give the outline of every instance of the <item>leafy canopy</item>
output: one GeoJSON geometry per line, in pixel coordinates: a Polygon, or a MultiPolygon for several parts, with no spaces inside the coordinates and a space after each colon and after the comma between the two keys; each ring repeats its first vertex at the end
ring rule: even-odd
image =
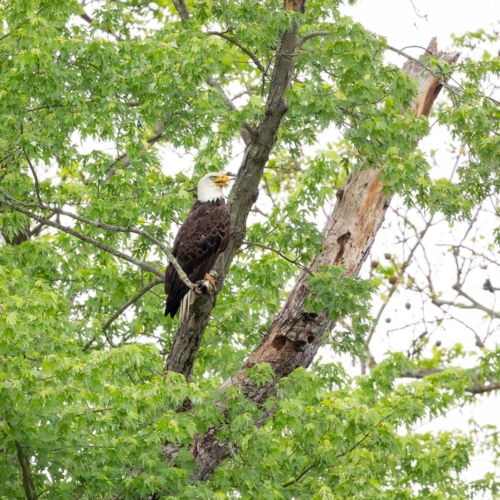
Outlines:
{"type": "MultiPolygon", "coordinates": [[[[339,13],[339,1],[308,0],[304,14],[286,12],[279,1],[189,1],[190,20],[182,23],[171,2],[93,2],[82,19],[82,6],[74,0],[20,0],[0,5],[0,250],[0,498],[24,498],[24,481],[32,481],[38,496],[53,499],[93,498],[144,498],[155,492],[162,498],[381,498],[472,498],[478,490],[499,489],[493,477],[467,484],[459,475],[469,464],[473,441],[460,433],[423,434],[411,427],[427,416],[442,414],[463,400],[475,374],[454,368],[423,381],[399,385],[398,375],[419,368],[397,353],[366,376],[352,377],[337,363],[316,364],[311,371],[299,370],[281,383],[277,396],[263,408],[228,390],[225,416],[217,404],[219,382],[235,372],[262,337],[286,296],[298,265],[305,267],[324,241],[315,219],[321,209],[329,206],[350,170],[382,164],[384,181],[411,202],[445,214],[450,220],[464,218],[498,186],[499,124],[498,106],[481,92],[482,81],[499,72],[498,58],[464,59],[460,66],[465,81],[440,107],[437,116],[472,152],[469,161],[460,166],[458,183],[431,180],[427,158],[415,148],[416,140],[429,132],[428,120],[400,112],[410,106],[415,84],[396,67],[383,63],[386,41],[339,13]],[[291,89],[286,94],[289,105],[261,187],[273,202],[265,216],[251,217],[245,243],[234,263],[204,337],[191,381],[162,369],[178,323],[164,318],[161,288],[155,285],[114,319],[112,315],[163,272],[167,259],[151,238],[104,228],[101,224],[140,229],[169,244],[191,204],[192,174],[223,170],[242,147],[239,136],[243,122],[255,127],[264,112],[279,35],[296,21],[300,24],[300,37],[323,30],[328,34],[302,40],[291,89]],[[238,453],[224,462],[208,482],[193,484],[192,438],[219,423],[221,439],[230,439],[238,453]],[[158,142],[191,157],[189,176],[163,159],[158,142]],[[344,136],[340,142],[321,146],[320,133],[334,129],[344,136]],[[164,458],[163,442],[181,446],[173,464],[164,458]],[[272,407],[277,411],[260,429],[254,422],[272,407]],[[194,405],[188,412],[177,411],[188,398],[194,405]],[[216,85],[233,99],[234,110],[216,85]],[[150,266],[138,266],[124,255],[150,266]]],[[[311,279],[310,310],[330,308],[333,320],[350,316],[355,335],[346,337],[338,350],[359,354],[370,318],[368,304],[372,284],[342,277],[341,268],[317,272],[311,279]]],[[[265,364],[253,369],[257,382],[273,376],[265,364]]],[[[481,365],[490,377],[500,375],[498,361],[481,365]]],[[[455,40],[464,47],[478,39],[478,34],[455,40]]]]}

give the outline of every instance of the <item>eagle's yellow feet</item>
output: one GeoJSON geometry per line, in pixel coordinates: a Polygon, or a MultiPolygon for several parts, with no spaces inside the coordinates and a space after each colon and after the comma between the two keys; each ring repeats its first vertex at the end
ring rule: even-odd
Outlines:
{"type": "Polygon", "coordinates": [[[207,272],[204,279],[209,281],[212,285],[214,291],[218,289],[217,288],[216,282],[212,276],[210,276],[207,272]]]}

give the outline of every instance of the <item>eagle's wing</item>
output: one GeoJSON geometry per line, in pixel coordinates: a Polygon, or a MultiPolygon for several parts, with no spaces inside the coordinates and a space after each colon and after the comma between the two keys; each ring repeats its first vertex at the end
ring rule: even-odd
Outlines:
{"type": "MultiPolygon", "coordinates": [[[[230,217],[226,204],[206,203],[195,204],[178,233],[175,240],[172,252],[177,261],[188,277],[193,283],[203,278],[212,268],[220,252],[224,251],[228,244],[230,233],[230,217]]],[[[165,291],[168,296],[165,315],[169,314],[173,317],[178,309],[182,299],[189,290],[179,277],[173,266],[169,264],[166,272],[165,291]]]]}

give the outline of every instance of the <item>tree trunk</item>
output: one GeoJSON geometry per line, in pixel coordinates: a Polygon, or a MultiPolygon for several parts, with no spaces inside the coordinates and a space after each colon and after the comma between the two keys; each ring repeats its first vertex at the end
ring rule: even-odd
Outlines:
{"type": "MultiPolygon", "coordinates": [[[[260,180],[272,149],[277,140],[278,130],[282,119],[289,107],[283,95],[290,87],[295,62],[299,25],[294,22],[291,27],[281,34],[277,49],[264,116],[247,144],[241,166],[229,197],[229,208],[231,215],[231,237],[227,248],[215,266],[218,291],[222,288],[223,282],[232,261],[244,239],[248,215],[258,196],[260,180]]],[[[193,304],[188,321],[180,323],[165,365],[165,371],[172,371],[183,374],[189,380],[196,357],[212,310],[215,305],[216,295],[211,296],[198,296],[193,304]]],[[[284,9],[304,12],[305,0],[286,0],[284,9]]]]}

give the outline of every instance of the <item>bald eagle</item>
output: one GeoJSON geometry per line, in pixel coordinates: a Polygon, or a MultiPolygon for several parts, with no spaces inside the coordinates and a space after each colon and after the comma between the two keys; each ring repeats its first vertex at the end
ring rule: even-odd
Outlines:
{"type": "MultiPolygon", "coordinates": [[[[185,221],[179,230],[174,241],[172,253],[182,269],[193,283],[205,278],[214,282],[208,274],[221,252],[225,250],[228,244],[230,232],[230,215],[223,194],[223,188],[228,186],[230,179],[227,175],[216,173],[208,173],[199,181],[197,189],[198,196],[185,221]]],[[[167,296],[165,316],[169,315],[173,318],[181,307],[180,322],[185,321],[189,315],[189,307],[193,300],[193,292],[183,283],[174,267],[170,263],[166,269],[165,282],[165,292],[167,296]]]]}

